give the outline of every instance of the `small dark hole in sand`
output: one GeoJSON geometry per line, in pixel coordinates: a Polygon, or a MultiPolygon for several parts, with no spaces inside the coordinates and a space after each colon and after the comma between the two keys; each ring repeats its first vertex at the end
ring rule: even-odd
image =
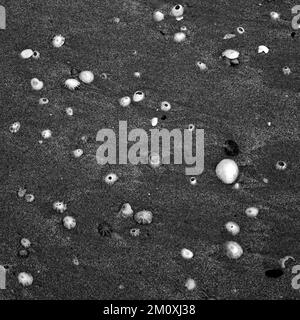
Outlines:
{"type": "Polygon", "coordinates": [[[283,275],[283,273],[282,269],[270,269],[265,271],[265,275],[270,278],[278,278],[283,275]]]}
{"type": "Polygon", "coordinates": [[[166,120],[167,116],[166,118],[166,115],[163,115],[161,118],[161,120],[166,120]]]}
{"type": "Polygon", "coordinates": [[[296,32],[294,31],[292,32],[291,33],[291,37],[294,38],[296,34],[296,32]]]}

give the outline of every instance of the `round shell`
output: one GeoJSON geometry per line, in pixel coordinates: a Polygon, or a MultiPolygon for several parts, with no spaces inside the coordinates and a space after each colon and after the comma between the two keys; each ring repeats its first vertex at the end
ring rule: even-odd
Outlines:
{"type": "Polygon", "coordinates": [[[141,211],[136,213],[134,217],[135,221],[140,224],[150,224],[152,222],[153,216],[152,212],[147,210],[143,210],[141,211]]]}

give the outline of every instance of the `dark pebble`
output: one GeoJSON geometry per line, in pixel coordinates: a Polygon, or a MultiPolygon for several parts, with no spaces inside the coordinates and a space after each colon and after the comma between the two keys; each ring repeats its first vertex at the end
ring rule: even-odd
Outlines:
{"type": "Polygon", "coordinates": [[[270,269],[265,271],[265,275],[270,278],[278,278],[284,274],[282,273],[284,273],[282,269],[270,269]]]}
{"type": "Polygon", "coordinates": [[[224,151],[226,155],[231,156],[237,156],[239,153],[240,152],[238,144],[235,141],[231,140],[226,140],[224,144],[224,151]]]}
{"type": "Polygon", "coordinates": [[[18,252],[18,256],[22,258],[27,258],[29,255],[29,251],[25,249],[20,249],[18,252]]]}
{"type": "Polygon", "coordinates": [[[110,225],[106,223],[103,223],[98,225],[98,233],[103,237],[111,237],[112,231],[113,231],[111,226],[110,225]]]}

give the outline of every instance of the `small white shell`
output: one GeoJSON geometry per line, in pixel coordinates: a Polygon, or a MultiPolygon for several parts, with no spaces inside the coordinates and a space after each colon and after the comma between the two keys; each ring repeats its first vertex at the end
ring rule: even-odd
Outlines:
{"type": "Polygon", "coordinates": [[[239,174],[239,170],[237,165],[235,161],[230,159],[224,159],[217,165],[216,170],[216,174],[217,176],[223,183],[228,184],[232,184],[237,178],[239,174]]]}
{"type": "Polygon", "coordinates": [[[282,68],[282,71],[284,75],[290,75],[291,71],[291,69],[287,66],[286,66],[282,68]]]}
{"type": "Polygon", "coordinates": [[[114,184],[118,179],[118,176],[114,173],[109,173],[104,179],[105,182],[110,185],[114,184]]]}
{"type": "Polygon", "coordinates": [[[226,254],[229,258],[233,259],[237,259],[241,257],[243,253],[243,250],[241,246],[236,242],[232,241],[229,241],[225,243],[226,254]]]}
{"type": "Polygon", "coordinates": [[[159,118],[155,117],[151,119],[151,124],[154,128],[158,123],[158,119],[159,118]]]}
{"type": "Polygon", "coordinates": [[[195,64],[198,66],[201,71],[206,71],[208,68],[206,64],[202,62],[199,61],[195,64]]]}
{"type": "Polygon", "coordinates": [[[245,211],[245,213],[248,217],[253,218],[257,217],[258,213],[259,213],[259,209],[256,207],[248,207],[245,211]]]}
{"type": "Polygon", "coordinates": [[[70,216],[66,216],[65,218],[64,216],[63,223],[64,227],[69,230],[70,230],[76,227],[76,219],[74,217],[70,216]]]}
{"type": "Polygon", "coordinates": [[[276,169],[280,171],[285,170],[287,167],[287,163],[283,161],[278,161],[275,166],[276,169]]]}
{"type": "Polygon", "coordinates": [[[25,248],[29,248],[31,245],[31,244],[30,240],[26,238],[22,238],[20,242],[23,247],[25,248]]]}
{"type": "Polygon", "coordinates": [[[93,82],[94,80],[94,74],[90,71],[81,71],[79,75],[79,79],[83,82],[87,84],[89,84],[93,82]]]}
{"type": "Polygon", "coordinates": [[[197,183],[197,179],[195,177],[191,177],[190,180],[190,184],[192,185],[196,185],[197,183]]]}
{"type": "Polygon", "coordinates": [[[25,197],[25,201],[29,203],[33,202],[35,199],[34,195],[32,194],[26,194],[25,197]]]}
{"type": "Polygon", "coordinates": [[[126,218],[134,216],[133,215],[133,211],[131,205],[128,203],[124,203],[126,204],[123,204],[121,209],[119,213],[122,217],[126,218]]]}
{"type": "Polygon", "coordinates": [[[225,40],[226,40],[236,37],[236,35],[234,34],[228,34],[230,33],[226,34],[223,38],[225,40]]]}
{"type": "Polygon", "coordinates": [[[9,131],[12,133],[17,133],[19,130],[21,126],[20,122],[15,122],[9,126],[9,131]]]}
{"type": "Polygon", "coordinates": [[[245,33],[245,29],[242,27],[238,27],[237,30],[238,33],[241,34],[245,33]]]}
{"type": "Polygon", "coordinates": [[[188,129],[190,131],[194,131],[195,129],[195,125],[193,124],[189,124],[188,129]]]}
{"type": "Polygon", "coordinates": [[[64,37],[61,35],[58,35],[54,36],[54,37],[52,41],[52,45],[57,48],[58,48],[64,45],[65,41],[65,37],[64,37]]]}
{"type": "Polygon", "coordinates": [[[33,54],[33,50],[31,49],[27,49],[23,50],[20,54],[20,57],[23,59],[27,59],[31,58],[33,54]]]}
{"type": "Polygon", "coordinates": [[[69,78],[71,79],[67,79],[64,84],[66,88],[68,88],[70,90],[74,90],[80,86],[80,82],[76,79],[69,78]]]}
{"type": "Polygon", "coordinates": [[[32,79],[31,80],[31,85],[32,89],[37,91],[41,90],[44,86],[44,85],[43,81],[38,80],[40,79],[34,78],[32,79]]]}
{"type": "Polygon", "coordinates": [[[134,72],[134,77],[139,78],[141,77],[141,73],[139,72],[134,72]]]}
{"type": "Polygon", "coordinates": [[[240,227],[234,222],[230,221],[225,224],[225,227],[228,232],[234,236],[238,234],[240,231],[240,227]]]}
{"type": "Polygon", "coordinates": [[[196,283],[194,279],[189,278],[189,280],[188,278],[185,284],[185,287],[188,288],[186,289],[190,291],[195,289],[196,287],[196,283]]]}
{"type": "Polygon", "coordinates": [[[175,17],[182,17],[184,13],[184,7],[182,5],[178,4],[174,6],[173,6],[170,12],[170,16],[171,15],[175,17]]]}
{"type": "Polygon", "coordinates": [[[186,40],[186,34],[183,32],[178,32],[174,34],[173,40],[178,43],[182,42],[186,40]]]}
{"type": "Polygon", "coordinates": [[[164,15],[161,11],[157,10],[155,12],[154,10],[153,17],[154,21],[158,22],[162,22],[160,21],[164,20],[164,15]]]}
{"type": "Polygon", "coordinates": [[[149,156],[149,164],[154,168],[156,168],[160,166],[161,164],[161,158],[159,154],[153,153],[149,156]]]}
{"type": "Polygon", "coordinates": [[[67,210],[67,205],[60,201],[55,201],[53,204],[53,209],[60,213],[62,213],[67,210]]]}
{"type": "Polygon", "coordinates": [[[131,102],[131,98],[129,96],[125,96],[121,98],[120,97],[119,102],[120,106],[124,107],[128,107],[129,106],[131,102]]]}
{"type": "Polygon", "coordinates": [[[65,110],[66,114],[70,116],[73,116],[74,113],[72,108],[71,107],[67,107],[65,110]]]}
{"type": "Polygon", "coordinates": [[[44,97],[39,99],[39,103],[40,105],[44,105],[49,103],[49,100],[46,98],[44,97]]]}
{"type": "Polygon", "coordinates": [[[25,272],[21,272],[20,274],[19,272],[18,278],[18,282],[24,286],[30,286],[33,282],[33,278],[31,274],[25,272]]]}
{"type": "Polygon", "coordinates": [[[271,13],[270,11],[270,15],[271,19],[276,20],[278,20],[280,18],[280,14],[276,12],[272,11],[271,13]]]}
{"type": "Polygon", "coordinates": [[[48,138],[52,137],[52,131],[50,129],[46,129],[44,130],[43,130],[41,134],[44,139],[48,139],[48,138]]]}
{"type": "Polygon", "coordinates": [[[25,188],[21,187],[20,187],[17,194],[19,195],[17,196],[21,198],[25,196],[27,190],[25,188]]]}
{"type": "Polygon", "coordinates": [[[83,150],[81,149],[75,149],[77,150],[73,150],[73,154],[75,158],[78,158],[82,156],[83,154],[83,150]]]}
{"type": "Polygon", "coordinates": [[[232,49],[228,49],[224,51],[223,50],[222,57],[225,57],[231,60],[236,59],[238,58],[240,54],[239,53],[238,51],[232,49]]]}
{"type": "Polygon", "coordinates": [[[130,228],[130,234],[131,236],[136,237],[140,235],[140,229],[136,228],[132,228],[131,230],[130,228]]]}
{"type": "Polygon", "coordinates": [[[161,107],[160,107],[162,111],[169,111],[171,108],[171,104],[167,101],[162,101],[161,103],[161,107]]]}
{"type": "Polygon", "coordinates": [[[258,53],[261,54],[259,53],[263,53],[267,54],[269,52],[269,48],[263,45],[260,45],[258,48],[258,53]]]}
{"type": "Polygon", "coordinates": [[[181,250],[181,254],[182,258],[187,259],[185,260],[189,260],[192,259],[194,255],[192,251],[186,248],[184,248],[181,250]]]}
{"type": "Polygon", "coordinates": [[[140,224],[150,224],[152,222],[153,216],[152,212],[147,210],[144,210],[137,212],[134,216],[135,221],[140,224]]]}
{"type": "Polygon", "coordinates": [[[133,102],[140,102],[145,99],[145,95],[144,92],[140,91],[136,91],[133,95],[133,102]]]}

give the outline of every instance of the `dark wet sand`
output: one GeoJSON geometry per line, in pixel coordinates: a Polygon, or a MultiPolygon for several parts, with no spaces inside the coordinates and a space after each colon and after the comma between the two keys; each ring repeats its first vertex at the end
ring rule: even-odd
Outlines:
{"type": "Polygon", "coordinates": [[[9,266],[7,289],[0,291],[0,299],[204,299],[211,297],[222,299],[299,299],[300,293],[291,287],[291,265],[300,263],[299,176],[299,120],[300,76],[299,55],[300,33],[291,38],[291,11],[294,1],[251,1],[250,5],[242,1],[183,1],[187,8],[184,20],[177,22],[169,17],[159,24],[152,21],[152,12],[157,7],[167,8],[175,4],[165,1],[91,0],[57,1],[23,1],[8,0],[0,2],[7,8],[7,30],[0,30],[1,108],[0,264],[9,266]],[[147,166],[98,166],[95,157],[97,148],[96,133],[102,128],[118,127],[118,120],[128,120],[128,126],[149,129],[152,116],[161,117],[162,113],[156,110],[162,100],[171,101],[172,109],[160,123],[161,128],[186,128],[190,122],[205,130],[205,172],[199,177],[197,186],[191,186],[182,166],[167,165],[155,170],[147,166]],[[242,151],[236,158],[241,170],[241,190],[234,190],[217,179],[214,172],[216,164],[225,157],[222,146],[226,139],[235,139],[242,151]],[[131,238],[129,228],[138,227],[133,220],[119,220],[115,213],[124,202],[129,202],[135,210],[148,209],[154,212],[152,225],[141,226],[141,237],[131,238]],[[244,255],[239,260],[229,260],[223,252],[223,243],[233,238],[222,227],[228,220],[240,224],[241,232],[235,239],[244,248],[244,255]],[[68,77],[71,67],[93,71],[96,79],[91,86],[83,86],[77,91],[71,92],[63,88],[62,83],[68,77]],[[76,218],[78,227],[70,232],[61,225],[63,215],[52,210],[52,202],[62,199],[68,206],[66,213],[76,218]],[[137,90],[145,90],[146,98],[142,103],[123,109],[118,104],[118,99],[137,90]],[[297,260],[288,265],[281,277],[274,279],[265,277],[265,270],[279,267],[278,260],[287,255],[293,256],[297,260]],[[236,67],[226,66],[219,56],[227,47],[241,51],[241,64],[236,67]],[[104,221],[111,224],[118,237],[104,238],[97,233],[97,224],[104,221]],[[32,249],[28,258],[23,259],[17,256],[22,236],[32,241],[32,249]],[[17,274],[23,271],[31,273],[35,279],[32,286],[23,289],[17,280],[17,274]],[[25,48],[37,49],[41,54],[40,60],[21,60],[18,55],[25,48]],[[171,37],[184,24],[190,32],[185,43],[175,44],[171,37]],[[22,186],[35,195],[35,202],[29,203],[17,197],[17,190],[22,186]],[[56,33],[66,36],[66,44],[60,49],[53,48],[50,41],[56,33]],[[46,87],[40,92],[31,91],[30,80],[33,76],[43,80],[46,87]],[[107,186],[102,178],[112,170],[121,177],[113,186],[107,186]],[[243,213],[249,205],[261,208],[258,219],[250,219],[243,213]],[[230,40],[222,40],[225,34],[234,31],[237,26],[243,26],[247,32],[230,40]],[[53,138],[39,145],[40,133],[45,127],[53,130],[53,138]],[[184,246],[195,252],[192,260],[184,261],[179,252],[184,246]],[[190,277],[198,282],[195,290],[187,291],[183,283],[190,277]],[[21,130],[14,135],[7,128],[15,121],[21,121],[21,130]],[[268,46],[271,52],[264,56],[255,53],[259,44],[268,46]],[[194,64],[199,60],[205,62],[210,70],[202,74],[194,64]],[[287,161],[287,170],[279,172],[274,167],[277,160],[287,161]],[[280,11],[282,20],[273,23],[269,16],[270,11],[280,11]],[[79,159],[72,158],[71,151],[81,147],[85,154],[79,159]],[[48,105],[40,106],[37,101],[43,95],[51,101],[48,105]],[[294,71],[287,77],[280,71],[285,64],[294,71]],[[66,106],[74,108],[74,116],[70,118],[65,113],[66,106]],[[85,145],[79,140],[83,134],[90,138],[85,145]],[[135,70],[142,73],[140,80],[133,77],[135,70]],[[71,262],[75,255],[81,263],[77,266],[71,262]],[[100,79],[103,72],[110,74],[107,80],[100,79]],[[120,24],[112,23],[113,17],[120,17],[120,24]],[[262,178],[270,179],[267,185],[262,178]]]}

